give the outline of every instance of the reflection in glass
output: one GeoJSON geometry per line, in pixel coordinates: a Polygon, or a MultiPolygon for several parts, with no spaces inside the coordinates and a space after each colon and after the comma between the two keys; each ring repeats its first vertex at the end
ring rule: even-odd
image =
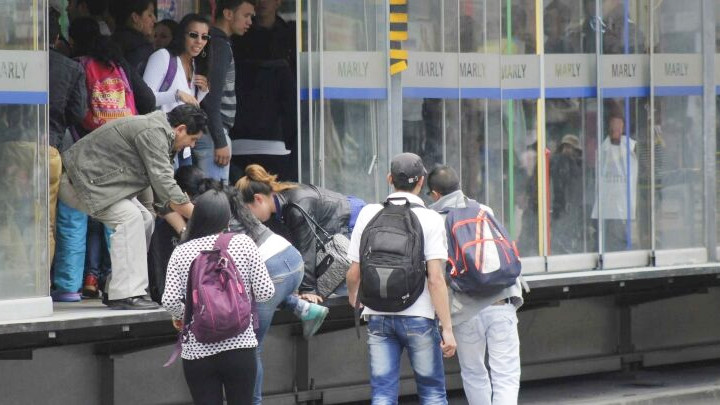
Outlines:
{"type": "MultiPolygon", "coordinates": [[[[539,176],[538,169],[537,116],[537,99],[508,99],[501,104],[502,118],[499,123],[501,128],[490,128],[490,138],[488,142],[501,144],[506,157],[502,163],[503,173],[503,187],[490,192],[492,193],[502,192],[502,200],[505,207],[503,220],[510,233],[517,241],[521,256],[529,257],[544,255],[540,250],[539,238],[540,230],[539,222],[538,185],[539,176]]],[[[495,48],[503,55],[535,54],[536,50],[535,1],[513,0],[507,10],[507,3],[502,3],[501,34],[502,41],[495,48]]]]}
{"type": "MultiPolygon", "coordinates": [[[[545,141],[549,158],[549,210],[548,227],[550,242],[548,255],[580,253],[597,251],[597,244],[592,241],[595,230],[590,217],[595,198],[595,164],[597,103],[594,97],[582,98],[548,98],[545,103],[545,141]]],[[[579,54],[577,63],[584,69],[593,69],[594,65],[587,65],[581,54],[593,54],[595,47],[595,32],[592,28],[591,22],[595,12],[595,1],[554,0],[545,6],[544,14],[545,52],[549,54],[579,54]]],[[[597,83],[584,83],[593,88],[597,83]]]]}
{"type": "MultiPolygon", "coordinates": [[[[626,250],[651,249],[651,185],[651,170],[647,159],[642,160],[637,157],[646,155],[651,143],[647,106],[649,100],[646,96],[649,83],[639,81],[644,76],[641,71],[638,75],[625,75],[623,79],[635,82],[629,86],[626,81],[619,84],[603,82],[603,87],[620,86],[619,98],[605,98],[603,109],[604,134],[598,149],[598,184],[599,195],[593,208],[593,220],[602,221],[603,250],[608,252],[626,250]],[[639,98],[636,89],[641,93],[639,98]]],[[[649,22],[649,8],[645,7],[646,3],[634,0],[605,0],[601,2],[603,25],[601,40],[603,55],[625,55],[622,64],[635,64],[638,70],[643,66],[635,56],[648,53],[646,40],[649,22]]]]}
{"type": "Polygon", "coordinates": [[[600,198],[596,199],[592,213],[592,219],[604,219],[605,249],[609,251],[623,250],[632,246],[632,241],[627,239],[633,232],[626,232],[636,219],[638,187],[638,174],[637,141],[627,137],[624,128],[625,120],[621,114],[616,113],[609,116],[607,127],[607,133],[599,148],[600,162],[598,176],[601,191],[600,198]]]}
{"type": "Polygon", "coordinates": [[[0,178],[0,255],[0,299],[40,296],[47,294],[47,250],[46,199],[47,181],[44,166],[45,160],[39,157],[46,152],[45,148],[38,148],[38,134],[43,128],[38,125],[44,117],[44,108],[30,105],[0,105],[0,171],[4,174],[0,178]]]}
{"type": "MultiPolygon", "coordinates": [[[[324,186],[339,192],[358,196],[368,201],[378,200],[378,183],[377,170],[379,135],[386,132],[387,119],[386,100],[344,99],[323,99],[323,128],[324,140],[322,144],[324,151],[323,159],[324,186]]],[[[370,52],[385,49],[385,12],[382,1],[356,2],[337,0],[327,0],[322,2],[323,50],[326,54],[330,52],[355,51],[370,52]]]]}
{"type": "MultiPolygon", "coordinates": [[[[404,97],[403,102],[403,151],[414,153],[422,157],[426,167],[430,168],[444,162],[443,149],[443,134],[446,129],[445,112],[445,100],[440,98],[414,98],[404,97]]],[[[447,8],[452,2],[440,2],[429,0],[419,0],[408,3],[408,40],[403,43],[404,48],[410,51],[425,52],[444,52],[457,48],[457,35],[454,39],[455,46],[450,46],[447,50],[445,45],[453,42],[448,32],[458,32],[451,27],[456,26],[457,13],[444,12],[443,5],[447,8]],[[442,37],[445,29],[446,36],[442,37]],[[442,39],[447,37],[448,41],[442,39]]]]}
{"type": "MultiPolygon", "coordinates": [[[[655,187],[655,211],[656,249],[665,249],[697,247],[703,246],[705,230],[703,218],[704,210],[702,201],[703,189],[703,166],[702,95],[656,96],[653,136],[655,187]]],[[[657,2],[655,19],[658,23],[658,40],[654,45],[656,54],[701,54],[699,38],[701,34],[701,2],[697,0],[689,0],[681,2],[657,2]],[[682,20],[676,17],[682,15],[682,20]]],[[[686,55],[677,57],[677,62],[699,63],[700,58],[691,60],[686,55]]]]}
{"type": "MultiPolygon", "coordinates": [[[[489,200],[488,190],[492,187],[489,183],[498,177],[498,170],[491,170],[492,167],[502,167],[502,154],[490,154],[486,142],[488,138],[488,127],[500,127],[499,122],[501,118],[500,105],[489,100],[464,97],[460,101],[460,152],[456,153],[448,146],[448,160],[461,159],[458,163],[450,162],[451,165],[457,165],[465,194],[472,198],[492,206],[501,217],[503,211],[501,202],[496,203],[489,200]],[[491,104],[497,108],[491,113],[491,104]],[[489,164],[493,158],[493,165],[489,164]]],[[[459,52],[464,53],[477,53],[488,54],[488,44],[497,44],[500,37],[500,16],[498,2],[482,2],[482,6],[471,0],[460,0],[459,16],[459,52]]],[[[495,57],[499,60],[499,52],[494,52],[495,57]]],[[[500,187],[501,181],[495,186],[500,187]]]]}
{"type": "MultiPolygon", "coordinates": [[[[715,150],[716,158],[716,184],[720,176],[720,96],[716,98],[715,112],[716,111],[715,127],[716,145],[716,152],[715,150]]],[[[716,21],[715,33],[716,53],[720,53],[720,0],[715,0],[715,23],[716,21]]],[[[716,186],[716,212],[720,212],[720,186],[716,186]]],[[[716,226],[716,239],[720,245],[720,226],[716,226]]]]}
{"type": "MultiPolygon", "coordinates": [[[[41,297],[49,295],[47,204],[48,177],[47,172],[48,135],[45,123],[47,107],[35,105],[0,105],[0,174],[0,230],[0,300],[19,298],[41,297]]],[[[35,2],[16,0],[0,2],[0,54],[5,50],[24,50],[47,51],[47,46],[44,34],[46,5],[44,1],[35,2]]]]}

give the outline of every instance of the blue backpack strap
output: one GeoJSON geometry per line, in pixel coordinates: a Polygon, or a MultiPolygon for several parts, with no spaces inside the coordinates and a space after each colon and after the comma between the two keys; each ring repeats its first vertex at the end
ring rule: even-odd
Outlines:
{"type": "Polygon", "coordinates": [[[167,71],[159,89],[159,92],[163,92],[167,91],[170,87],[172,83],[177,72],[177,57],[170,55],[170,58],[167,71]]]}

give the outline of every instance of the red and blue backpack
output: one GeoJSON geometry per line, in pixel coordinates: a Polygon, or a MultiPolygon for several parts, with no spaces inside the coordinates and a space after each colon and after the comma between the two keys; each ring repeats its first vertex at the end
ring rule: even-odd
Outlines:
{"type": "Polygon", "coordinates": [[[489,208],[472,200],[468,200],[467,207],[450,209],[446,217],[446,229],[448,237],[449,264],[448,269],[451,288],[456,291],[472,295],[492,294],[503,288],[512,286],[521,273],[521,264],[515,242],[510,238],[508,232],[494,216],[489,208]]]}

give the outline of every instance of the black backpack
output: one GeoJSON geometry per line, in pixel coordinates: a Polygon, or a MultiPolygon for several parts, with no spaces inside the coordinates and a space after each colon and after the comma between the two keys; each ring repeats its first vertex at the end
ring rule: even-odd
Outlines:
{"type": "Polygon", "coordinates": [[[410,203],[405,197],[390,198],[383,203],[383,208],[369,221],[362,234],[360,244],[360,269],[361,279],[359,291],[359,300],[363,305],[376,311],[389,312],[399,312],[411,306],[423,292],[426,278],[426,264],[424,258],[424,238],[421,225],[417,217],[412,211],[411,207],[422,207],[422,205],[410,203]],[[392,200],[405,200],[404,204],[400,205],[392,203],[392,200]]]}

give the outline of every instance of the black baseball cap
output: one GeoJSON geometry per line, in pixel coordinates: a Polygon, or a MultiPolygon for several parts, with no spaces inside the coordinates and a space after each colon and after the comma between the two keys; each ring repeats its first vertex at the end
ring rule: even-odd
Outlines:
{"type": "Polygon", "coordinates": [[[394,182],[399,183],[415,184],[423,177],[427,175],[427,172],[420,157],[413,153],[406,152],[395,156],[391,161],[390,170],[394,182]]]}

